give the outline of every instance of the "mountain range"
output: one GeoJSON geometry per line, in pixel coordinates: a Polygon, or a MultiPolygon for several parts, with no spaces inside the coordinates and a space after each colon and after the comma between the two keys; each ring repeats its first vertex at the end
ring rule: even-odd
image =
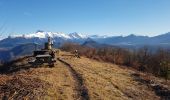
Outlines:
{"type": "Polygon", "coordinates": [[[51,37],[55,47],[60,47],[63,43],[67,42],[71,42],[78,43],[85,46],[97,48],[107,47],[111,46],[112,47],[121,47],[130,49],[139,48],[143,46],[148,46],[153,48],[151,49],[154,49],[160,47],[166,48],[170,48],[170,32],[156,36],[152,37],[146,36],[139,36],[132,34],[131,34],[127,36],[109,36],[103,35],[105,36],[91,35],[91,36],[80,34],[82,33],[76,33],[76,32],[68,34],[61,32],[50,32],[38,31],[36,32],[31,34],[21,35],[15,35],[9,36],[6,38],[2,40],[0,40],[0,60],[3,59],[7,60],[11,59],[11,56],[15,57],[18,56],[29,54],[31,54],[37,44],[42,48],[45,41],[46,42],[47,41],[47,37],[51,37]]]}
{"type": "Polygon", "coordinates": [[[30,43],[34,43],[43,44],[46,40],[47,42],[47,37],[51,37],[55,45],[55,47],[58,47],[62,45],[62,43],[67,42],[74,42],[82,44],[88,40],[90,39],[98,43],[103,44],[113,45],[120,46],[131,46],[148,45],[165,46],[169,46],[170,44],[170,32],[160,35],[152,37],[144,36],[139,36],[132,34],[131,34],[127,36],[105,36],[91,35],[93,36],[84,35],[80,33],[76,33],[76,32],[68,34],[61,32],[50,32],[38,31],[36,32],[31,34],[21,35],[16,35],[10,36],[0,41],[0,47],[3,48],[14,47],[20,44],[30,43]]]}
{"type": "Polygon", "coordinates": [[[6,38],[0,41],[0,47],[3,48],[9,48],[14,47],[21,44],[30,43],[37,43],[41,45],[42,44],[46,41],[47,41],[47,37],[51,37],[56,47],[60,46],[63,43],[67,41],[67,42],[70,41],[80,43],[84,42],[88,37],[79,33],[74,32],[74,33],[67,34],[60,32],[49,32],[37,31],[36,33],[23,35],[15,35],[9,36],[6,38]]]}

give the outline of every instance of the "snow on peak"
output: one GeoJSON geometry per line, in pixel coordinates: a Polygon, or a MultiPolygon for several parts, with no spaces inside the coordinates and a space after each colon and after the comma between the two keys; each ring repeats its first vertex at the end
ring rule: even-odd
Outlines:
{"type": "Polygon", "coordinates": [[[74,32],[75,33],[71,33],[68,35],[72,38],[79,39],[79,38],[83,39],[84,38],[89,38],[87,36],[80,33],[74,32]]]}
{"type": "Polygon", "coordinates": [[[90,38],[107,38],[112,36],[104,35],[91,35],[90,38]]]}
{"type": "Polygon", "coordinates": [[[81,39],[86,38],[88,37],[82,34],[76,33],[76,32],[68,34],[61,32],[51,32],[37,31],[37,32],[29,34],[19,35],[13,35],[9,37],[15,38],[16,37],[31,38],[48,38],[46,37],[56,38],[57,37],[65,39],[81,39]]]}
{"type": "Polygon", "coordinates": [[[23,37],[27,38],[31,38],[36,37],[41,38],[45,38],[46,36],[45,32],[35,32],[37,33],[28,34],[23,37]]]}

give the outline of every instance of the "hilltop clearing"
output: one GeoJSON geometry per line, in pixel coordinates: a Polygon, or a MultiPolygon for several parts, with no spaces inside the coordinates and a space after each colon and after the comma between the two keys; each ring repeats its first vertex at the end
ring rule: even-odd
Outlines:
{"type": "Polygon", "coordinates": [[[122,66],[118,66],[113,64],[101,62],[83,57],[79,58],[73,57],[72,54],[66,52],[62,52],[58,58],[57,63],[56,61],[55,67],[51,68],[47,66],[43,65],[36,68],[32,66],[27,63],[31,57],[27,57],[23,58],[5,66],[1,66],[0,75],[0,99],[13,99],[17,100],[24,99],[44,99],[75,100],[79,99],[80,100],[128,100],[158,100],[163,99],[167,100],[170,99],[170,91],[169,86],[170,88],[170,82],[165,82],[165,79],[157,78],[151,75],[149,75],[132,70],[126,68],[122,66]]]}
{"type": "Polygon", "coordinates": [[[39,68],[35,68],[26,63],[26,61],[29,59],[24,59],[20,61],[15,63],[10,66],[9,70],[6,70],[7,74],[6,75],[3,71],[4,74],[0,75],[0,98],[6,98],[10,99],[11,98],[19,100],[22,98],[29,99],[74,99],[78,99],[79,97],[77,94],[76,86],[75,85],[76,83],[68,69],[63,63],[57,62],[57,63],[54,68],[49,68],[46,66],[40,66],[39,68]],[[19,69],[21,70],[16,70],[16,68],[19,69]]]}

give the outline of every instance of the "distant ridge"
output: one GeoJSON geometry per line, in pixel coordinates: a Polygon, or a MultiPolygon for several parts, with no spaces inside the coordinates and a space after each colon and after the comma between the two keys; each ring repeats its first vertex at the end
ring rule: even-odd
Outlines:
{"type": "Polygon", "coordinates": [[[87,36],[76,32],[68,34],[67,34],[60,32],[54,32],[56,33],[50,32],[38,31],[35,33],[24,35],[14,35],[4,39],[0,41],[0,60],[7,61],[8,61],[14,58],[15,57],[23,55],[31,54],[33,52],[31,51],[35,49],[35,44],[37,44],[40,46],[41,46],[47,41],[47,37],[51,36],[53,43],[54,41],[54,47],[58,48],[59,47],[66,42],[72,42],[81,44],[83,46],[87,46],[92,48],[117,47],[121,47],[131,49],[137,49],[144,46],[148,46],[151,48],[149,49],[155,50],[160,47],[165,48],[170,48],[170,32],[160,35],[152,37],[144,36],[137,36],[133,34],[131,34],[127,36],[99,36],[95,35],[91,36],[87,36]]]}
{"type": "Polygon", "coordinates": [[[59,47],[60,46],[65,42],[74,42],[82,44],[84,43],[87,44],[87,42],[93,42],[91,41],[86,41],[92,39],[94,43],[97,44],[97,43],[102,44],[121,46],[135,46],[152,45],[161,46],[166,47],[170,45],[170,32],[160,35],[152,37],[144,36],[139,36],[132,34],[131,34],[127,36],[108,36],[104,35],[104,36],[93,35],[89,36],[90,35],[83,35],[85,34],[75,32],[67,34],[62,32],[47,32],[39,30],[37,32],[29,34],[21,35],[13,35],[0,41],[0,47],[3,48],[10,47],[14,47],[18,45],[16,44],[25,43],[36,43],[34,42],[41,44],[47,41],[47,37],[51,37],[55,45],[55,47],[59,47]]]}

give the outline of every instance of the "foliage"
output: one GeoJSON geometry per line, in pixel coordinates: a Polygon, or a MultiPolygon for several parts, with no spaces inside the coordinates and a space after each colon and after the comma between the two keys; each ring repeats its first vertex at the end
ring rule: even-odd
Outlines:
{"type": "Polygon", "coordinates": [[[96,60],[110,62],[115,64],[122,65],[126,66],[131,67],[137,70],[154,74],[155,76],[159,76],[164,77],[167,79],[169,75],[168,75],[170,72],[167,70],[170,70],[170,51],[165,49],[160,48],[155,52],[153,52],[147,47],[146,46],[141,48],[137,50],[130,50],[122,48],[110,48],[112,47],[104,48],[94,48],[78,45],[80,44],[69,43],[65,43],[61,48],[61,49],[66,51],[73,52],[74,50],[78,50],[79,54],[85,56],[89,58],[96,59],[96,60]]]}

